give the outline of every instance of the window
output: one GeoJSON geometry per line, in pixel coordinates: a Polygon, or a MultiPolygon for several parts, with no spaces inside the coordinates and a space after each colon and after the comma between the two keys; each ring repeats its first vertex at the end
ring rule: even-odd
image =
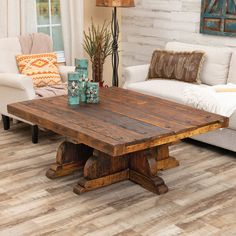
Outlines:
{"type": "Polygon", "coordinates": [[[38,32],[46,33],[47,34],[51,36],[53,40],[54,50],[57,53],[59,62],[63,62],[65,61],[64,56],[64,49],[62,33],[61,19],[60,4],[60,0],[36,0],[37,6],[37,28],[38,32]]]}

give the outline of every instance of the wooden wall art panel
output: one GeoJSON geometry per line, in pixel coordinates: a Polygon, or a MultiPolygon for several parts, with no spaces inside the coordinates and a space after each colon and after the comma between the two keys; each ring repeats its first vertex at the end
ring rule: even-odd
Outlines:
{"type": "Polygon", "coordinates": [[[227,36],[236,36],[236,0],[202,0],[201,19],[201,23],[200,32],[206,34],[218,35],[227,36]]]}

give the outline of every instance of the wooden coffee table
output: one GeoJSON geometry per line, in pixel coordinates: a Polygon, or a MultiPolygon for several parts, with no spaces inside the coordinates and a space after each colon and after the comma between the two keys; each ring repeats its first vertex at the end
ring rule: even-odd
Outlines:
{"type": "Polygon", "coordinates": [[[79,169],[83,169],[83,177],[78,180],[78,184],[74,188],[74,192],[79,194],[91,190],[112,184],[120,181],[129,179],[134,182],[155,193],[160,194],[166,193],[168,189],[162,178],[158,177],[158,171],[174,167],[180,163],[173,157],[169,156],[169,145],[178,140],[211,131],[228,126],[228,119],[224,117],[195,109],[165,100],[118,88],[114,88],[101,89],[100,95],[101,99],[100,103],[96,105],[92,104],[83,104],[78,106],[70,107],[67,103],[67,97],[65,96],[35,100],[12,104],[8,106],[9,113],[28,121],[55,132],[65,137],[65,141],[58,148],[56,159],[56,163],[48,170],[46,175],[50,178],[54,178],[67,175],[79,169]]]}

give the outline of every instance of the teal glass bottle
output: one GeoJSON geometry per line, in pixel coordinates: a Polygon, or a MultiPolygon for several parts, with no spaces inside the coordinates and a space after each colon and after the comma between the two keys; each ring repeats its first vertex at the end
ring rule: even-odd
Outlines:
{"type": "Polygon", "coordinates": [[[76,71],[77,72],[79,73],[79,79],[80,97],[80,101],[84,103],[86,102],[86,93],[88,78],[88,60],[86,59],[75,59],[76,71]]]}
{"type": "Polygon", "coordinates": [[[71,72],[73,73],[68,73],[68,104],[73,106],[74,105],[79,105],[80,103],[80,93],[79,82],[80,76],[78,72],[71,72]]]}
{"type": "Polygon", "coordinates": [[[84,78],[88,78],[88,60],[86,59],[77,59],[76,57],[75,62],[75,67],[76,65],[75,71],[78,72],[82,74],[84,78]]]}

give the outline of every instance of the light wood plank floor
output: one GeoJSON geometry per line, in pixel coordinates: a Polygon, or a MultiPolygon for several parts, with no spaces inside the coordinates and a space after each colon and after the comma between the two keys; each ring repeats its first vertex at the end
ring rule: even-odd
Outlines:
{"type": "Polygon", "coordinates": [[[51,181],[45,177],[45,172],[54,159],[56,149],[60,141],[58,136],[48,133],[41,134],[40,144],[36,145],[31,144],[29,127],[18,123],[9,131],[3,131],[0,126],[0,235],[24,236],[41,235],[66,235],[117,236],[172,236],[176,235],[187,236],[217,235],[227,236],[236,235],[236,158],[234,153],[204,145],[198,145],[190,143],[181,143],[171,148],[171,154],[180,160],[181,167],[160,173],[171,190],[166,194],[159,197],[128,181],[78,196],[71,191],[77,180],[79,174],[51,181]]]}

